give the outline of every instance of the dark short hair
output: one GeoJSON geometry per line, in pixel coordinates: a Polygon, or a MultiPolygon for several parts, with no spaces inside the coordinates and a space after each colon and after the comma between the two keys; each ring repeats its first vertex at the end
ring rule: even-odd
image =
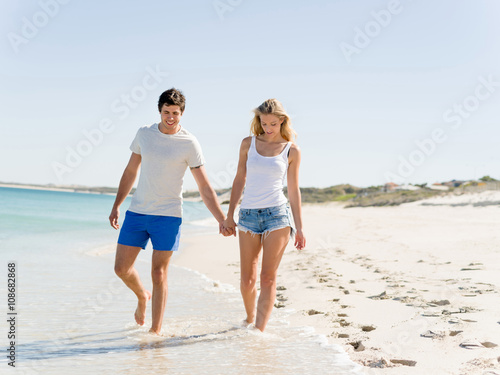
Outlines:
{"type": "Polygon", "coordinates": [[[166,91],[165,91],[160,95],[158,103],[158,108],[160,113],[164,104],[168,106],[173,105],[178,105],[180,108],[182,114],[185,108],[185,104],[186,100],[185,97],[181,91],[175,88],[172,88],[166,91]]]}

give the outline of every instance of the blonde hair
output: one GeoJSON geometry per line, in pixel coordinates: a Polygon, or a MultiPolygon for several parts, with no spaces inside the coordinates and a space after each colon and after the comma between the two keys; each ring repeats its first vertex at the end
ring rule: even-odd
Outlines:
{"type": "Polygon", "coordinates": [[[288,141],[292,141],[297,135],[293,129],[291,125],[291,120],[289,116],[286,112],[282,104],[276,99],[268,99],[258,107],[253,110],[254,114],[254,117],[251,123],[251,133],[256,136],[264,133],[261,123],[260,117],[261,115],[270,114],[277,116],[280,120],[284,120],[283,121],[280,128],[280,133],[283,138],[288,141]]]}

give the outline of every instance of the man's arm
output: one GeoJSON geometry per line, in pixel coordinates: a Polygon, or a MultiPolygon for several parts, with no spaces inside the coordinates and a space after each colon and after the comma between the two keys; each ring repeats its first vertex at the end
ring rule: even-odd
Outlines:
{"type": "Polygon", "coordinates": [[[190,168],[194,178],[198,186],[199,191],[202,199],[206,206],[218,222],[220,226],[225,219],[225,216],[219,204],[216,193],[210,184],[208,180],[204,166],[198,166],[200,167],[190,168]]]}
{"type": "Polygon", "coordinates": [[[109,219],[111,226],[116,229],[119,229],[118,219],[120,213],[119,208],[126,198],[130,192],[136,179],[142,159],[140,154],[132,153],[127,166],[125,169],[120,182],[117,194],[109,219]]]}

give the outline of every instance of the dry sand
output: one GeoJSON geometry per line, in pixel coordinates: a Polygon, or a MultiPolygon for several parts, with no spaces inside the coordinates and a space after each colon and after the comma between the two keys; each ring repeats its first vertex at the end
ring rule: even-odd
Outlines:
{"type": "MultiPolygon", "coordinates": [[[[290,243],[279,270],[277,308],[285,307],[294,311],[290,318],[292,324],[313,326],[317,332],[326,335],[330,342],[342,345],[353,360],[365,366],[365,374],[423,374],[427,375],[462,374],[500,374],[500,255],[500,192],[486,192],[478,194],[439,197],[394,207],[346,208],[339,204],[309,205],[303,206],[307,248],[299,253],[290,243]]],[[[215,280],[239,287],[239,252],[237,238],[225,238],[215,234],[188,238],[188,247],[174,259],[174,263],[196,270],[215,280]]]]}

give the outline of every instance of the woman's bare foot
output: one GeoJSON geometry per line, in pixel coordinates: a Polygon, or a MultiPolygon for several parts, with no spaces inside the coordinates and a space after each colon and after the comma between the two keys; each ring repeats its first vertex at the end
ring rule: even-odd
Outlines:
{"type": "Polygon", "coordinates": [[[146,310],[147,302],[151,299],[152,295],[149,291],[145,291],[145,293],[144,297],[138,300],[138,305],[134,315],[135,321],[136,321],[138,325],[144,325],[145,321],[146,310]]]}
{"type": "Polygon", "coordinates": [[[247,318],[242,322],[248,324],[253,324],[255,320],[255,316],[251,317],[253,316],[247,316],[247,318]]]}

